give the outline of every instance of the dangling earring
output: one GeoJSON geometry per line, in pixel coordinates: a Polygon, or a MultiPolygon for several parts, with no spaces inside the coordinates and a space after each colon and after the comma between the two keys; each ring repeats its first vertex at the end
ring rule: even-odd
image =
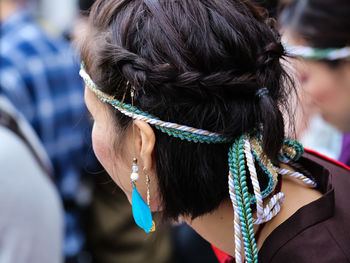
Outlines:
{"type": "MultiPolygon", "coordinates": [[[[149,205],[150,194],[149,193],[149,178],[150,177],[146,176],[147,196],[147,203],[143,200],[136,187],[136,182],[139,178],[138,170],[139,171],[136,157],[135,159],[134,157],[132,167],[132,172],[130,176],[133,190],[132,193],[132,210],[134,219],[137,225],[143,229],[147,233],[154,231],[155,227],[154,228],[154,223],[152,219],[152,214],[149,205]]],[[[132,85],[131,90],[131,97],[132,107],[134,110],[134,93],[135,89],[132,85]]],[[[134,124],[132,124],[132,129],[133,137],[135,140],[134,129],[134,124]]],[[[128,87],[129,83],[128,81],[127,85],[128,87]]],[[[134,148],[134,152],[136,152],[135,150],[134,148]]]]}
{"type": "MultiPolygon", "coordinates": [[[[134,158],[133,161],[131,177],[131,183],[133,188],[132,197],[132,210],[134,219],[137,225],[143,229],[147,233],[152,232],[154,225],[150,208],[148,204],[143,200],[141,196],[138,192],[136,186],[136,182],[139,178],[137,160],[138,159],[134,158]]],[[[149,204],[149,186],[147,186],[147,201],[149,204]]],[[[146,178],[146,182],[147,184],[147,180],[146,178]]]]}
{"type": "MultiPolygon", "coordinates": [[[[148,174],[146,172],[144,167],[143,170],[143,171],[146,176],[146,180],[147,194],[147,204],[150,208],[150,179],[148,174]]],[[[152,227],[150,231],[150,232],[154,232],[156,229],[154,221],[152,221],[152,227]]]]}

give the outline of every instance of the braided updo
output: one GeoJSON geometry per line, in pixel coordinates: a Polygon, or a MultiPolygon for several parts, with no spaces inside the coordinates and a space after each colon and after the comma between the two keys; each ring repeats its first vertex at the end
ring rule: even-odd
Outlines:
{"type": "MultiPolygon", "coordinates": [[[[136,107],[157,117],[164,121],[168,121],[216,132],[228,137],[236,137],[245,132],[263,127],[263,142],[264,150],[268,157],[275,161],[280,150],[284,136],[284,125],[280,107],[286,105],[286,95],[292,86],[285,85],[288,77],[279,61],[285,53],[272,23],[256,7],[246,1],[230,0],[98,0],[93,7],[90,16],[90,31],[81,48],[82,58],[91,77],[100,89],[120,100],[127,91],[127,80],[136,88],[134,103],[136,107]],[[270,92],[261,96],[256,96],[257,90],[265,88],[270,92]]],[[[215,209],[228,195],[227,176],[228,172],[227,157],[229,144],[198,144],[179,140],[154,129],[156,140],[154,153],[160,191],[164,204],[164,213],[166,217],[176,218],[180,215],[189,215],[194,218],[215,209]]],[[[118,128],[125,129],[131,124],[131,119],[115,111],[118,128]]],[[[126,102],[131,99],[127,95],[126,102]]]]}

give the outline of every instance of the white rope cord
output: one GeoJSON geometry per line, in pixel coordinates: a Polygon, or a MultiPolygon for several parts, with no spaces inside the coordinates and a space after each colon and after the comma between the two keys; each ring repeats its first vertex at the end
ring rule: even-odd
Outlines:
{"type": "MultiPolygon", "coordinates": [[[[285,196],[283,192],[278,192],[280,193],[275,194],[270,200],[268,204],[264,209],[263,218],[259,218],[253,222],[255,223],[253,224],[261,224],[269,221],[270,220],[279,213],[282,203],[284,202],[285,196]]],[[[293,172],[287,169],[283,169],[276,167],[275,166],[275,170],[280,174],[283,175],[287,175],[300,180],[305,183],[314,187],[316,187],[316,183],[312,180],[309,178],[298,172],[293,172]]]]}
{"type": "Polygon", "coordinates": [[[258,179],[253,156],[251,150],[250,139],[248,136],[245,140],[244,149],[246,159],[249,172],[253,187],[254,193],[256,200],[257,218],[261,220],[263,216],[264,210],[263,204],[263,200],[258,179]]]}
{"type": "Polygon", "coordinates": [[[242,263],[242,256],[243,250],[241,236],[242,238],[241,231],[240,219],[237,201],[235,191],[233,175],[230,170],[229,175],[229,192],[234,211],[234,227],[235,247],[235,259],[236,263],[242,263]]]}
{"type": "Polygon", "coordinates": [[[257,219],[253,220],[253,223],[256,224],[256,225],[265,223],[269,221],[279,213],[282,204],[283,204],[285,196],[283,192],[278,192],[277,194],[273,195],[265,207],[264,206],[263,214],[261,217],[257,217],[257,219]]]}
{"type": "Polygon", "coordinates": [[[303,174],[307,177],[310,178],[312,178],[312,174],[306,169],[305,168],[304,166],[299,163],[295,162],[290,162],[289,165],[296,170],[300,171],[303,174]]]}
{"type": "MultiPolygon", "coordinates": [[[[262,203],[263,203],[259,184],[255,167],[254,162],[254,158],[252,155],[250,143],[249,138],[245,140],[244,150],[248,168],[250,175],[254,191],[254,193],[257,203],[256,208],[257,206],[257,218],[258,219],[254,220],[254,224],[261,224],[267,222],[279,213],[281,206],[284,201],[285,197],[284,193],[280,192],[275,194],[269,201],[265,208],[262,203]],[[263,213],[261,210],[263,207],[263,213]]],[[[283,175],[287,175],[302,181],[303,182],[316,188],[316,183],[309,178],[298,172],[293,172],[287,169],[282,169],[277,167],[273,167],[275,172],[283,175]]]]}
{"type": "Polygon", "coordinates": [[[176,123],[165,122],[161,120],[151,118],[141,115],[137,114],[131,115],[133,114],[129,111],[119,106],[113,104],[109,102],[111,105],[125,115],[134,119],[138,120],[142,120],[152,125],[154,125],[167,128],[171,128],[196,134],[201,135],[203,135],[213,137],[221,137],[219,134],[210,132],[205,130],[192,128],[187,126],[175,124],[176,123]]]}
{"type": "Polygon", "coordinates": [[[287,169],[276,168],[277,172],[282,175],[287,175],[294,178],[298,179],[305,183],[314,187],[318,186],[317,185],[313,180],[298,172],[294,172],[287,169]]]}
{"type": "Polygon", "coordinates": [[[254,224],[261,224],[265,223],[269,221],[278,214],[284,201],[285,197],[284,193],[283,192],[279,192],[273,196],[269,201],[269,202],[265,208],[264,209],[264,214],[262,218],[255,221],[254,224]]]}
{"type": "Polygon", "coordinates": [[[122,107],[115,104],[116,100],[112,97],[98,89],[86,71],[82,67],[79,74],[84,79],[86,86],[96,94],[101,100],[110,104],[119,111],[123,114],[134,119],[144,121],[152,125],[179,130],[192,133],[194,134],[201,135],[218,138],[222,137],[220,134],[201,129],[191,127],[174,123],[168,122],[163,121],[156,118],[152,118],[142,115],[137,114],[122,107]]]}
{"type": "Polygon", "coordinates": [[[282,175],[287,175],[295,178],[300,180],[309,185],[311,185],[315,188],[317,187],[317,183],[311,179],[309,178],[312,177],[311,173],[303,167],[300,163],[294,162],[288,159],[289,158],[285,158],[281,161],[286,164],[287,164],[296,170],[298,170],[302,172],[303,173],[297,172],[293,172],[287,169],[277,168],[279,167],[274,167],[277,172],[282,175]]]}
{"type": "MultiPolygon", "coordinates": [[[[263,217],[260,220],[259,216],[254,222],[254,224],[261,224],[269,221],[270,220],[279,213],[282,203],[284,202],[285,196],[283,192],[279,192],[272,197],[267,205],[264,209],[263,217]]],[[[314,181],[302,174],[298,172],[294,172],[287,169],[283,169],[276,167],[274,167],[276,171],[278,174],[290,176],[299,180],[305,183],[314,187],[318,186],[317,185],[314,181]]]]}
{"type": "Polygon", "coordinates": [[[244,145],[244,151],[250,176],[252,183],[256,200],[257,218],[252,222],[255,224],[261,224],[267,222],[277,215],[280,210],[281,205],[284,201],[284,194],[280,192],[276,194],[270,199],[268,204],[264,207],[263,203],[263,199],[261,194],[260,187],[255,166],[254,162],[254,158],[252,154],[250,142],[250,137],[246,137],[244,145]]]}

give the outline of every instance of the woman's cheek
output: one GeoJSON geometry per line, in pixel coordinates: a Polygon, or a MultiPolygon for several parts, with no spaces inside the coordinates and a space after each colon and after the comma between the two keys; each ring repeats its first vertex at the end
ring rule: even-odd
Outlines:
{"type": "Polygon", "coordinates": [[[97,158],[99,161],[107,171],[110,170],[108,166],[108,159],[110,158],[110,154],[109,145],[105,138],[106,138],[106,131],[99,126],[95,122],[93,126],[92,133],[92,141],[93,149],[97,158]]]}
{"type": "Polygon", "coordinates": [[[124,192],[131,201],[132,186],[131,188],[128,167],[120,166],[120,161],[116,159],[115,153],[113,153],[113,140],[110,138],[113,136],[106,136],[112,132],[106,127],[102,125],[101,126],[95,121],[92,132],[92,139],[93,149],[97,158],[102,165],[113,180],[124,192]],[[119,165],[116,166],[117,162],[119,165]]]}

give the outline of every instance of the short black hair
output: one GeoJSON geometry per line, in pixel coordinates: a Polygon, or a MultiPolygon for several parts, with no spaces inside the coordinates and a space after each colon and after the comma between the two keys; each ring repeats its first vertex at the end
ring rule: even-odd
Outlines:
{"type": "MultiPolygon", "coordinates": [[[[294,86],[287,84],[290,80],[280,62],[284,54],[279,35],[274,27],[274,21],[264,16],[258,7],[247,1],[233,0],[132,0],[98,0],[93,7],[90,16],[91,29],[81,48],[82,56],[89,74],[101,90],[120,99],[126,92],[126,82],[130,81],[136,88],[134,106],[163,120],[208,130],[230,137],[235,137],[263,126],[263,148],[269,158],[276,160],[284,138],[284,123],[280,108],[287,105],[287,96],[294,86]],[[257,99],[256,92],[262,88],[267,88],[270,95],[257,99]]],[[[154,129],[156,140],[154,153],[160,192],[163,199],[165,217],[176,218],[180,215],[196,217],[212,211],[228,196],[228,150],[231,144],[198,144],[180,140],[154,129]]],[[[131,123],[131,119],[115,111],[118,126],[126,128],[131,123]]],[[[131,99],[126,97],[126,103],[131,99]]]]}

